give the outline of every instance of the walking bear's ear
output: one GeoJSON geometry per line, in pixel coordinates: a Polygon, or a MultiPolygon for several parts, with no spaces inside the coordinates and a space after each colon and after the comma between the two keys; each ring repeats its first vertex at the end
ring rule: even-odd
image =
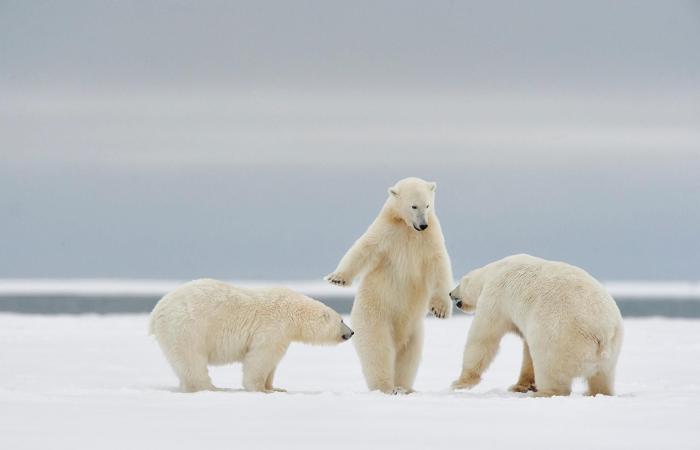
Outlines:
{"type": "Polygon", "coordinates": [[[388,189],[388,193],[394,197],[398,198],[399,196],[398,190],[395,187],[391,187],[388,189]]]}
{"type": "Polygon", "coordinates": [[[437,184],[434,182],[429,182],[428,185],[431,191],[436,191],[437,184]]]}

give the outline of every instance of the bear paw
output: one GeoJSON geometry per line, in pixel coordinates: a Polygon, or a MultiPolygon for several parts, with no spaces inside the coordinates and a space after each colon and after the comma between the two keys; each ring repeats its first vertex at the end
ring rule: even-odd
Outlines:
{"type": "Polygon", "coordinates": [[[508,390],[511,392],[526,393],[530,391],[537,392],[537,389],[535,385],[530,383],[517,383],[519,384],[512,385],[508,390]]]}
{"type": "Polygon", "coordinates": [[[261,392],[266,394],[279,393],[284,393],[288,392],[284,389],[278,388],[267,388],[267,387],[263,390],[259,392],[261,392]]]}
{"type": "Polygon", "coordinates": [[[470,389],[474,386],[480,382],[480,377],[472,377],[464,378],[460,377],[459,379],[454,381],[451,386],[453,390],[470,389]]]}
{"type": "Polygon", "coordinates": [[[410,389],[406,389],[401,387],[397,387],[392,390],[391,389],[390,395],[407,395],[412,393],[416,391],[410,389]]]}
{"type": "Polygon", "coordinates": [[[339,272],[334,272],[323,278],[332,284],[339,286],[348,286],[351,284],[351,280],[347,280],[347,277],[343,273],[339,272]]]}
{"type": "Polygon", "coordinates": [[[452,306],[451,302],[448,302],[438,298],[434,298],[430,303],[430,313],[436,317],[441,319],[448,318],[450,315],[452,306]]]}

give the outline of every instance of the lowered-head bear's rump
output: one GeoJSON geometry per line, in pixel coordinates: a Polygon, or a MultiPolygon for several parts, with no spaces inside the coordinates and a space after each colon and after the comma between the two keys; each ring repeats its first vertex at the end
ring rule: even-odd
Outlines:
{"type": "Polygon", "coordinates": [[[284,355],[290,343],[294,341],[312,344],[336,344],[351,338],[354,333],[343,321],[340,315],[326,305],[287,288],[247,289],[216,280],[204,279],[190,282],[163,297],[154,308],[150,320],[150,333],[154,335],[179,379],[182,391],[214,390],[206,366],[243,362],[243,385],[246,390],[269,392],[276,390],[272,384],[276,366],[284,355]]]}
{"type": "Polygon", "coordinates": [[[508,332],[513,332],[524,338],[523,359],[519,381],[510,389],[519,392],[536,391],[536,396],[569,395],[573,378],[584,377],[588,383],[588,395],[613,395],[615,369],[623,335],[622,319],[618,307],[602,285],[582,269],[565,263],[546,260],[528,255],[513,255],[467,273],[449,295],[461,311],[475,313],[464,351],[462,374],[453,384],[453,388],[470,388],[480,382],[480,377],[495,356],[501,337],[508,332]]]}

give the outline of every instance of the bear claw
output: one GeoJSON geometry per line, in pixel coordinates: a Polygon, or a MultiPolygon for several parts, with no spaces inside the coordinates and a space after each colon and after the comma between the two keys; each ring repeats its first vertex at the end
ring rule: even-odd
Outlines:
{"type": "Polygon", "coordinates": [[[332,273],[323,278],[332,284],[339,286],[345,286],[348,284],[342,275],[340,275],[336,273],[332,273]]]}
{"type": "Polygon", "coordinates": [[[401,387],[395,387],[390,393],[390,395],[407,395],[414,392],[413,390],[409,390],[401,387]]]}
{"type": "Polygon", "coordinates": [[[528,384],[516,384],[510,387],[508,391],[522,393],[526,393],[530,391],[535,392],[537,392],[537,387],[533,384],[528,384]]]}
{"type": "Polygon", "coordinates": [[[432,308],[431,307],[431,311],[434,316],[438,318],[445,318],[445,313],[437,310],[438,309],[432,308]]]}
{"type": "Polygon", "coordinates": [[[442,319],[448,317],[448,310],[441,307],[430,306],[430,312],[436,317],[442,319]]]}

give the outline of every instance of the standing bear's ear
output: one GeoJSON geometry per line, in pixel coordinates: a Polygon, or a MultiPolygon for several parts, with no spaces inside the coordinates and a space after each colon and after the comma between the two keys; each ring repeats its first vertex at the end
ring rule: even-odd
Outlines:
{"type": "Polygon", "coordinates": [[[428,185],[431,191],[436,191],[436,188],[437,186],[435,182],[429,182],[428,185]]]}
{"type": "Polygon", "coordinates": [[[397,187],[391,187],[388,189],[388,193],[394,197],[398,198],[399,197],[398,190],[395,188],[397,187]]]}

